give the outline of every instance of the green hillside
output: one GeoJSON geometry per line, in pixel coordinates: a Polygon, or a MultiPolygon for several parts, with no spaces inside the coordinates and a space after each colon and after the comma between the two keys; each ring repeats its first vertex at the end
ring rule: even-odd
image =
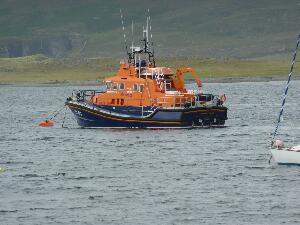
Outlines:
{"type": "MultiPolygon", "coordinates": [[[[42,55],[13,58],[0,58],[0,84],[7,83],[26,82],[24,81],[42,82],[55,81],[53,82],[72,81],[90,81],[101,80],[105,77],[114,75],[118,69],[118,60],[111,58],[67,58],[61,59],[49,58],[42,55]]],[[[290,61],[277,59],[273,60],[266,59],[252,60],[224,59],[207,59],[192,57],[169,57],[165,58],[157,58],[158,65],[164,65],[172,68],[185,67],[187,66],[195,68],[201,79],[210,78],[216,79],[221,78],[243,78],[250,79],[258,77],[280,78],[285,80],[290,66],[290,61]]],[[[295,76],[300,74],[300,67],[295,66],[294,75],[295,76]]]]}
{"type": "MultiPolygon", "coordinates": [[[[131,20],[134,20],[136,35],[140,35],[145,19],[146,9],[150,8],[153,38],[156,46],[156,53],[161,56],[185,56],[189,55],[196,56],[218,58],[234,57],[241,58],[253,58],[264,57],[283,58],[290,56],[297,34],[300,30],[300,2],[296,0],[283,1],[279,0],[253,0],[249,1],[233,0],[200,0],[196,1],[168,0],[155,0],[151,1],[137,0],[115,0],[109,1],[99,0],[0,0],[0,57],[15,57],[41,53],[49,56],[60,57],[118,57],[122,56],[124,47],[121,30],[119,8],[123,9],[127,26],[127,41],[131,43],[131,20]]],[[[140,40],[140,36],[135,38],[135,42],[140,40]]]]}

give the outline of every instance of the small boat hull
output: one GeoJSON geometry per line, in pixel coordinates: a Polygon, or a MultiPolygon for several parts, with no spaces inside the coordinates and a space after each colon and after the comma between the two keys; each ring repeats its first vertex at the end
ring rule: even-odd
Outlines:
{"type": "Polygon", "coordinates": [[[282,150],[276,149],[271,149],[271,153],[275,161],[279,164],[296,165],[300,165],[300,152],[298,151],[293,151],[286,149],[280,149],[282,150]]]}
{"type": "Polygon", "coordinates": [[[106,111],[101,109],[101,108],[86,104],[66,102],[66,104],[71,110],[75,116],[76,119],[79,126],[93,128],[179,128],[202,127],[223,127],[227,118],[227,107],[203,108],[177,109],[156,109],[150,114],[146,116],[135,116],[106,111]]]}

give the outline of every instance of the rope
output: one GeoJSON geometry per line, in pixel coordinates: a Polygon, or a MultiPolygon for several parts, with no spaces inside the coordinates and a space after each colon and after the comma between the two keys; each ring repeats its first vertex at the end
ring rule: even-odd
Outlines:
{"type": "Polygon", "coordinates": [[[67,109],[65,105],[65,111],[62,125],[61,127],[64,128],[64,126],[66,115],[67,109]]]}
{"type": "Polygon", "coordinates": [[[68,108],[66,105],[63,119],[62,126],[61,124],[62,128],[69,129],[75,128],[73,127],[69,127],[67,123],[67,126],[65,126],[66,122],[70,122],[73,123],[71,122],[77,123],[76,118],[75,120],[73,113],[69,118],[69,114],[67,117],[67,113],[71,111],[68,110],[68,108]],[[68,121],[68,118],[72,119],[72,121],[68,121]]]}
{"type": "Polygon", "coordinates": [[[299,32],[298,38],[294,52],[293,58],[289,74],[288,73],[288,78],[285,89],[282,102],[281,109],[278,118],[276,127],[274,132],[273,135],[271,144],[273,144],[275,137],[277,133],[283,112],[289,87],[289,82],[290,84],[292,74],[294,67],[295,62],[297,54],[297,52],[300,40],[300,34],[299,32]]]}
{"type": "Polygon", "coordinates": [[[54,115],[49,119],[47,120],[51,120],[55,118],[65,107],[64,105],[62,108],[54,112],[54,115]]]}

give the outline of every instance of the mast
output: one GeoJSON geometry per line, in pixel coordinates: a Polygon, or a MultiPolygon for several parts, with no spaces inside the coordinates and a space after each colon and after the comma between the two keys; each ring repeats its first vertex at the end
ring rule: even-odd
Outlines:
{"type": "MultiPolygon", "coordinates": [[[[131,29],[132,33],[132,38],[130,50],[132,51],[128,51],[124,23],[122,11],[120,9],[121,21],[122,25],[125,48],[128,58],[128,63],[133,65],[137,67],[137,69],[140,69],[140,66],[136,66],[141,64],[141,58],[143,59],[142,55],[147,55],[148,65],[150,65],[155,68],[155,61],[154,54],[153,41],[152,44],[152,51],[150,50],[149,39],[149,32],[151,29],[150,21],[150,17],[148,14],[146,17],[146,26],[143,26],[143,31],[142,29],[143,35],[143,39],[141,40],[142,44],[142,46],[135,46],[134,43],[133,20],[132,23],[131,29]]],[[[152,38],[152,34],[150,34],[151,39],[152,38]]],[[[148,8],[148,12],[149,14],[149,10],[148,8]]]]}
{"type": "Polygon", "coordinates": [[[281,121],[281,117],[283,114],[284,107],[286,100],[287,95],[289,87],[289,86],[291,79],[294,66],[297,54],[298,47],[300,42],[300,33],[299,33],[295,49],[294,51],[292,63],[290,68],[290,72],[289,72],[287,81],[283,96],[281,108],[277,121],[277,124],[274,133],[273,132],[272,143],[273,143],[279,127],[279,125],[281,121]]]}

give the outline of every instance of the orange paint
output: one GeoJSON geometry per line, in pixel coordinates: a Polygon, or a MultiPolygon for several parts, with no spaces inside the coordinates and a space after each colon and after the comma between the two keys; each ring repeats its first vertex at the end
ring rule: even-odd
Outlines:
{"type": "Polygon", "coordinates": [[[187,90],[185,86],[184,75],[186,73],[191,73],[197,84],[198,88],[202,88],[202,82],[198,77],[194,69],[190,68],[178,68],[175,75],[170,68],[164,67],[154,67],[149,65],[141,69],[131,64],[121,63],[118,71],[116,75],[105,79],[104,82],[106,86],[106,91],[100,95],[96,95],[91,97],[92,102],[97,105],[129,106],[150,106],[173,107],[180,107],[186,102],[195,102],[195,93],[187,90]]]}
{"type": "Polygon", "coordinates": [[[42,121],[39,125],[39,126],[44,127],[53,127],[54,126],[54,122],[51,120],[44,120],[46,121],[42,121]]]}

